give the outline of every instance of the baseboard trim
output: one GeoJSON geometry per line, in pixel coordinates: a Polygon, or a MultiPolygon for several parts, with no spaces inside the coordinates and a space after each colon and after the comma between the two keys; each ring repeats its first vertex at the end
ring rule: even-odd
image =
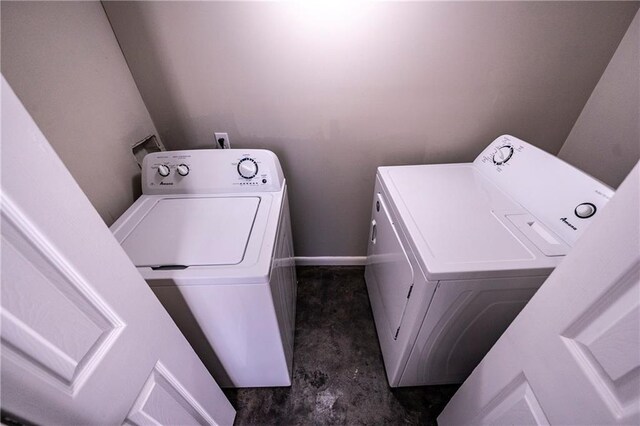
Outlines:
{"type": "Polygon", "coordinates": [[[296,265],[301,266],[361,266],[366,265],[366,256],[316,256],[314,257],[295,257],[296,265]]]}

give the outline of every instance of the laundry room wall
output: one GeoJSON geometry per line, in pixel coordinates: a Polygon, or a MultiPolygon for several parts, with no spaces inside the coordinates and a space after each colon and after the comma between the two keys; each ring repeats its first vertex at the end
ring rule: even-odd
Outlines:
{"type": "Polygon", "coordinates": [[[636,16],[580,115],[559,153],[559,157],[615,188],[620,184],[640,158],[640,11],[636,16]]]}
{"type": "Polygon", "coordinates": [[[270,148],[281,158],[289,184],[296,254],[300,256],[361,256],[365,254],[375,170],[380,165],[471,161],[496,136],[509,132],[556,155],[638,9],[638,2],[324,2],[104,2],[105,9],[143,98],[168,149],[211,147],[214,131],[228,131],[233,148],[270,148]]]}
{"type": "Polygon", "coordinates": [[[19,2],[1,1],[1,67],[2,73],[108,226],[134,201],[140,191],[139,168],[131,152],[131,144],[157,132],[128,68],[100,2],[19,2]]]}

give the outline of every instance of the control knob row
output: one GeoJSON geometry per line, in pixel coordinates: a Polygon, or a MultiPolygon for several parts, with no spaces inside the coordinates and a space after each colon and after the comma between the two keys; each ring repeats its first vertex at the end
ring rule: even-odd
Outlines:
{"type": "MultiPolygon", "coordinates": [[[[179,164],[176,169],[177,173],[181,176],[186,176],[188,175],[190,170],[188,166],[184,164],[179,164]]],[[[159,165],[157,169],[159,175],[163,177],[165,177],[169,176],[170,172],[170,170],[169,166],[165,165],[159,165]]]]}

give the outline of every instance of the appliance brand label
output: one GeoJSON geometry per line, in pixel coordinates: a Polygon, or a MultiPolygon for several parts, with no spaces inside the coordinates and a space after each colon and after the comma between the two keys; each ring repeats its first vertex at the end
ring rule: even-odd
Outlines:
{"type": "Polygon", "coordinates": [[[160,185],[174,185],[174,183],[172,182],[160,182],[160,185]]]}
{"type": "Polygon", "coordinates": [[[560,218],[561,221],[574,230],[577,230],[577,228],[572,224],[568,221],[566,217],[562,217],[564,218],[560,218]]]}

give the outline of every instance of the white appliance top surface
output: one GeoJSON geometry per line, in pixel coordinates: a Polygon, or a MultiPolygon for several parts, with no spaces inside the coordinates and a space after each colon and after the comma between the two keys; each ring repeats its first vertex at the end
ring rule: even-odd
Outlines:
{"type": "Polygon", "coordinates": [[[136,266],[176,266],[233,265],[242,262],[260,202],[260,196],[248,196],[246,197],[170,198],[159,199],[122,242],[122,246],[136,266]]]}
{"type": "Polygon", "coordinates": [[[605,206],[615,191],[586,174],[538,148],[510,135],[502,135],[494,140],[472,163],[382,167],[378,169],[380,181],[408,238],[428,279],[473,278],[477,277],[541,275],[550,272],[570,250],[582,233],[605,206]]]}
{"type": "Polygon", "coordinates": [[[521,206],[514,202],[471,165],[459,164],[455,165],[421,166],[406,166],[386,168],[389,178],[401,199],[418,232],[420,245],[428,250],[428,257],[442,264],[474,264],[533,260],[537,257],[494,212],[508,212],[518,213],[522,211],[521,206]]]}
{"type": "Polygon", "coordinates": [[[558,264],[569,247],[527,211],[488,179],[471,164],[443,164],[436,165],[380,167],[379,173],[396,215],[395,220],[403,223],[400,227],[410,241],[418,262],[428,280],[469,279],[505,276],[531,276],[548,274],[558,264]],[[548,242],[539,235],[540,229],[549,238],[548,242]]]}

